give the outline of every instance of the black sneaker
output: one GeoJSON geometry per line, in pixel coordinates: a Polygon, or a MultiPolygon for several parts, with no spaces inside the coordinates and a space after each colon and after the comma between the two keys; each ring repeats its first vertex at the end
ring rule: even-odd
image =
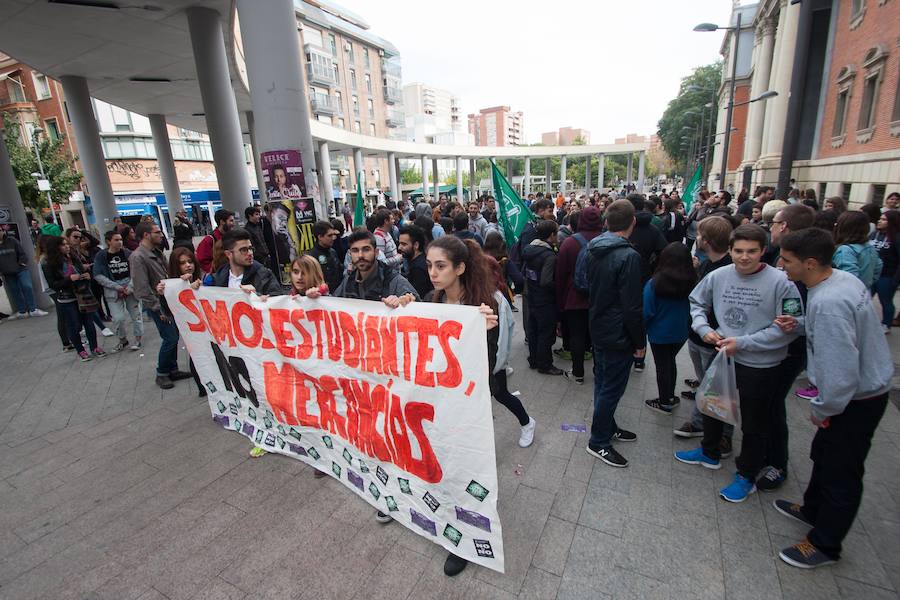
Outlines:
{"type": "Polygon", "coordinates": [[[727,458],[731,456],[733,452],[733,446],[732,439],[727,437],[723,436],[720,441],[719,450],[720,448],[720,458],[723,459],[727,458]]]}
{"type": "Polygon", "coordinates": [[[156,380],[156,385],[162,389],[172,389],[174,386],[174,384],[168,375],[157,375],[156,380]]]}
{"type": "Polygon", "coordinates": [[[674,409],[674,405],[662,402],[657,398],[645,400],[645,405],[652,410],[662,414],[669,415],[671,414],[673,409],[674,409]]]}
{"type": "Polygon", "coordinates": [[[449,552],[444,565],[444,572],[446,576],[452,577],[457,575],[463,571],[468,564],[468,561],[449,552]]]}
{"type": "Polygon", "coordinates": [[[568,379],[575,382],[578,385],[584,385],[584,376],[578,377],[573,375],[572,371],[564,371],[564,376],[568,379]]]}
{"type": "Polygon", "coordinates": [[[541,368],[537,369],[539,373],[546,375],[558,376],[564,374],[564,371],[560,369],[555,366],[552,366],[548,368],[541,368]]]}
{"type": "Polygon", "coordinates": [[[178,371],[177,369],[168,374],[171,381],[177,381],[189,379],[194,376],[189,372],[178,371]]]}
{"type": "Polygon", "coordinates": [[[683,438],[695,438],[703,436],[703,429],[695,427],[688,421],[681,425],[680,427],[673,430],[675,436],[683,438]]]}
{"type": "Polygon", "coordinates": [[[836,563],[837,561],[827,556],[813,545],[806,538],[800,542],[790,547],[783,550],[779,553],[779,557],[786,563],[792,566],[805,569],[812,569],[836,563]]]}
{"type": "Polygon", "coordinates": [[[612,467],[623,468],[628,466],[628,461],[612,447],[604,448],[597,448],[593,447],[589,444],[586,449],[587,453],[601,460],[612,467]]]}
{"type": "Polygon", "coordinates": [[[684,379],[684,384],[694,389],[700,386],[700,381],[696,379],[684,379]]]}
{"type": "Polygon", "coordinates": [[[623,442],[633,442],[637,440],[637,436],[635,433],[622,429],[618,429],[613,435],[613,440],[623,442]]]}
{"type": "Polygon", "coordinates": [[[645,363],[643,360],[639,362],[636,361],[633,368],[636,373],[641,373],[644,371],[645,367],[645,363]]]}
{"type": "Polygon", "coordinates": [[[756,484],[758,490],[765,491],[774,491],[782,486],[786,479],[786,472],[773,466],[768,466],[764,471],[762,475],[758,478],[756,484]]]}
{"type": "Polygon", "coordinates": [[[695,401],[696,399],[696,393],[693,391],[685,390],[687,391],[682,391],[680,394],[681,398],[685,400],[695,401]]]}
{"type": "Polygon", "coordinates": [[[389,515],[379,510],[376,514],[375,518],[378,523],[385,524],[392,522],[395,519],[389,515]]]}
{"type": "Polygon", "coordinates": [[[796,520],[806,525],[813,526],[814,524],[808,520],[802,512],[801,505],[781,499],[777,499],[773,503],[774,508],[780,513],[785,516],[796,520]]]}

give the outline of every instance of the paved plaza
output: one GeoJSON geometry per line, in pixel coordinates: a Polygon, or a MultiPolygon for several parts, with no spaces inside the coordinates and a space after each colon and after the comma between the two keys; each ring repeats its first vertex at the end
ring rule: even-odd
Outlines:
{"type": "MultiPolygon", "coordinates": [[[[628,469],[612,469],[585,453],[587,434],[561,431],[561,423],[590,425],[592,387],[534,373],[527,368],[519,327],[509,388],[517,391],[538,423],[535,443],[528,450],[517,447],[518,423],[501,405],[494,405],[500,507],[506,556],[505,575],[472,565],[455,579],[443,576],[444,550],[401,526],[376,524],[373,509],[332,478],[314,479],[311,467],[283,456],[248,457],[249,440],[215,424],[191,381],[179,382],[174,390],[162,391],[153,384],[158,337],[150,322],[143,353],[127,352],[84,364],[60,350],[53,316],[0,324],[0,594],[1,599],[289,599],[415,598],[706,599],[899,598],[900,584],[900,418],[895,397],[876,434],[868,462],[862,506],[839,565],[811,572],[788,567],[776,557],[778,550],[802,538],[805,529],[775,512],[770,503],[777,496],[798,500],[811,468],[807,455],[813,432],[805,402],[789,397],[791,472],[779,496],[757,493],[741,505],[726,504],[715,492],[733,477],[733,459],[717,473],[675,462],[672,451],[692,447],[697,441],[674,440],[671,431],[691,408],[683,404],[673,418],[645,410],[642,400],[656,395],[652,360],[643,374],[633,374],[617,415],[621,426],[638,432],[638,442],[617,446],[630,461],[628,469]]],[[[689,374],[684,351],[678,379],[689,374]]]]}

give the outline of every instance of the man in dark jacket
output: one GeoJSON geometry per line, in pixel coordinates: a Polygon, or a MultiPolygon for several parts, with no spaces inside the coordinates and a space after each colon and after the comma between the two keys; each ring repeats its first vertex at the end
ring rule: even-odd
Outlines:
{"type": "Polygon", "coordinates": [[[642,310],[641,257],[628,241],[635,227],[635,209],[629,200],[618,200],[610,205],[606,213],[608,231],[589,242],[586,263],[590,303],[589,315],[594,357],[594,408],[590,439],[586,452],[615,467],[627,467],[628,461],[612,447],[612,441],[636,441],[636,435],[617,426],[614,416],[618,403],[627,385],[633,358],[644,358],[646,341],[642,310]]]}
{"type": "Polygon", "coordinates": [[[554,365],[552,359],[552,347],[556,337],[556,329],[558,320],[554,282],[557,257],[554,249],[558,228],[557,222],[551,220],[542,220],[535,225],[535,239],[522,250],[525,267],[525,282],[529,305],[529,310],[527,327],[529,343],[529,366],[542,374],[553,375],[562,375],[563,371],[554,365]]]}
{"type": "Polygon", "coordinates": [[[245,228],[250,235],[253,248],[253,255],[254,259],[263,265],[268,266],[269,262],[269,248],[265,237],[265,230],[268,224],[264,222],[259,206],[250,206],[245,209],[245,213],[246,223],[245,228]]]}
{"type": "Polygon", "coordinates": [[[635,212],[636,225],[628,240],[639,254],[641,259],[641,284],[645,283],[652,276],[658,256],[667,244],[666,240],[660,229],[652,224],[653,215],[645,210],[645,204],[641,194],[629,194],[627,200],[633,205],[635,212]]]}
{"type": "Polygon", "coordinates": [[[406,225],[400,232],[399,236],[398,249],[404,257],[405,261],[402,271],[403,276],[408,280],[422,298],[433,289],[426,263],[425,251],[426,241],[425,232],[415,225],[406,225]]]}
{"type": "Polygon", "coordinates": [[[358,230],[349,236],[349,253],[351,257],[352,270],[345,276],[342,282],[333,292],[333,296],[385,302],[390,307],[405,306],[408,302],[420,299],[412,285],[395,269],[389,267],[377,259],[376,241],[374,235],[368,231],[358,230]]]}
{"type": "Polygon", "coordinates": [[[474,232],[469,229],[469,216],[465,213],[458,213],[453,219],[453,235],[461,239],[471,239],[477,242],[481,246],[483,246],[483,239],[478,233],[474,232]]]}
{"type": "Polygon", "coordinates": [[[569,350],[572,357],[572,370],[564,374],[580,385],[584,383],[584,357],[589,338],[588,323],[589,298],[574,287],[574,274],[578,256],[582,248],[601,233],[602,225],[602,217],[598,208],[590,206],[579,213],[577,233],[567,238],[561,245],[556,263],[555,281],[557,306],[562,313],[562,321],[567,325],[569,350]]]}
{"type": "Polygon", "coordinates": [[[244,229],[237,228],[229,230],[222,235],[223,250],[228,261],[213,276],[213,286],[254,291],[260,295],[282,295],[285,291],[278,278],[271,270],[254,260],[254,247],[252,243],[250,234],[244,229]],[[252,286],[252,290],[244,286],[252,286]]]}
{"type": "Polygon", "coordinates": [[[37,307],[34,296],[30,270],[28,268],[28,261],[24,249],[16,238],[9,235],[5,229],[0,228],[0,274],[4,283],[8,286],[11,294],[15,301],[18,313],[16,317],[21,318],[31,316],[44,316],[49,314],[37,307]]]}
{"type": "Polygon", "coordinates": [[[315,223],[312,230],[316,241],[310,251],[310,255],[317,260],[322,270],[325,281],[331,290],[337,289],[343,278],[343,267],[333,246],[338,234],[337,230],[330,222],[322,220],[315,223]]]}

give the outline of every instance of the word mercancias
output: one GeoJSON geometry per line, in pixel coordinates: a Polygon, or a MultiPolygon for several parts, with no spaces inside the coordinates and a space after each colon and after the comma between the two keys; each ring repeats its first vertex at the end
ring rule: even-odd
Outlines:
{"type": "MultiPolygon", "coordinates": [[[[197,299],[193,290],[184,290],[178,294],[179,301],[197,320],[186,324],[192,332],[209,332],[214,341],[213,347],[226,384],[230,384],[227,369],[232,371],[231,380],[241,392],[238,374],[251,386],[246,364],[235,356],[227,362],[217,346],[274,349],[287,359],[332,361],[376,375],[401,378],[420,386],[456,389],[462,382],[462,368],[451,346],[451,340],[458,340],[462,330],[461,323],[409,315],[383,316],[334,310],[293,308],[267,308],[268,321],[260,310],[243,301],[229,305],[222,300],[197,299]],[[445,363],[442,371],[429,368],[439,348],[445,363]]],[[[286,362],[281,365],[266,360],[262,364],[266,398],[281,423],[319,428],[340,436],[368,455],[394,464],[432,484],[441,480],[442,470],[423,427],[423,422],[434,420],[434,407],[429,403],[409,401],[403,403],[398,395],[391,393],[392,380],[385,385],[350,378],[329,376],[314,377],[286,362]],[[320,414],[310,414],[306,408],[314,393],[320,414]],[[336,407],[336,395],[345,398],[346,414],[341,414],[336,407]],[[415,438],[421,457],[412,456],[411,436],[415,438]],[[377,427],[380,415],[384,415],[382,432],[377,427]]],[[[247,395],[256,406],[255,392],[249,390],[247,395]]]]}

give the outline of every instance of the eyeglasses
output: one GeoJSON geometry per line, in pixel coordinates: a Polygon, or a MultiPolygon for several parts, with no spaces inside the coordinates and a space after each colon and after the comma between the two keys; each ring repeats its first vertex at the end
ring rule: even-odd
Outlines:
{"type": "Polygon", "coordinates": [[[231,251],[236,251],[242,254],[249,254],[254,252],[254,248],[251,246],[243,246],[245,247],[235,248],[231,251]]]}

